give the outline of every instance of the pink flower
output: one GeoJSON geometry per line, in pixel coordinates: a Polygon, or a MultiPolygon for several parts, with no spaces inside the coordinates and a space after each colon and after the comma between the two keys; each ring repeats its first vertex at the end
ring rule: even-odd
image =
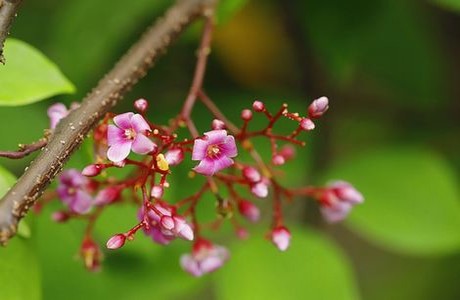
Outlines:
{"type": "Polygon", "coordinates": [[[285,251],[289,247],[291,236],[290,232],[287,228],[283,226],[279,226],[279,227],[273,229],[271,236],[272,241],[275,246],[281,251],[285,251]]]}
{"type": "Polygon", "coordinates": [[[200,160],[200,163],[193,169],[197,172],[207,176],[211,176],[215,173],[232,165],[234,162],[231,158],[237,156],[237,150],[234,137],[230,135],[227,135],[227,130],[214,130],[205,133],[205,137],[201,139],[196,139],[194,143],[192,156],[192,160],[200,160]]]}
{"type": "Polygon", "coordinates": [[[326,221],[330,223],[333,223],[341,221],[346,218],[349,213],[354,205],[362,203],[364,199],[361,193],[355,189],[352,185],[347,182],[343,181],[334,181],[327,187],[324,190],[319,196],[319,200],[321,205],[321,212],[326,221]]]}
{"type": "Polygon", "coordinates": [[[136,114],[129,112],[116,116],[113,120],[116,125],[108,125],[108,131],[107,140],[109,148],[107,154],[108,159],[114,162],[119,162],[127,158],[131,150],[136,153],[141,154],[146,154],[151,152],[157,147],[145,134],[152,129],[140,114],[136,114]]]}
{"type": "Polygon", "coordinates": [[[185,254],[181,256],[180,260],[180,264],[183,269],[187,272],[196,277],[199,277],[207,273],[213,272],[221,267],[229,258],[229,254],[228,250],[224,247],[217,245],[215,245],[208,241],[203,239],[200,239],[195,243],[191,254],[185,254]]]}
{"type": "Polygon", "coordinates": [[[70,169],[65,171],[60,175],[59,180],[59,184],[56,190],[59,197],[69,208],[73,212],[80,214],[84,214],[90,211],[93,204],[93,199],[89,192],[89,179],[82,175],[78,170],[74,169],[70,169]]]}

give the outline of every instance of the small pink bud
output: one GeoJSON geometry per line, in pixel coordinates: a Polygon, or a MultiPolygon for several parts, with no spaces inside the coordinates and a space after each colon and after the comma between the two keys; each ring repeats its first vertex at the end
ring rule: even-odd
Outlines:
{"type": "Polygon", "coordinates": [[[286,159],[284,160],[288,160],[292,159],[295,155],[295,149],[292,145],[288,144],[286,144],[280,149],[279,154],[283,156],[286,159]]]}
{"type": "Polygon", "coordinates": [[[211,126],[213,130],[221,130],[226,128],[225,123],[222,121],[218,119],[214,119],[212,122],[211,126]]]}
{"type": "Polygon", "coordinates": [[[288,248],[290,243],[291,235],[289,231],[286,227],[282,226],[273,229],[271,237],[273,243],[280,251],[284,251],[288,248]]]}
{"type": "Polygon", "coordinates": [[[120,248],[124,245],[126,240],[126,236],[123,234],[117,234],[113,236],[107,241],[106,246],[109,249],[116,249],[120,248]]]}
{"type": "Polygon", "coordinates": [[[82,175],[89,177],[93,177],[99,175],[103,169],[103,165],[99,164],[91,164],[87,166],[82,170],[82,175]]]}
{"type": "Polygon", "coordinates": [[[261,182],[255,183],[251,188],[251,192],[256,196],[260,198],[264,198],[268,196],[268,187],[266,183],[262,181],[261,182]]]}
{"type": "Polygon", "coordinates": [[[310,131],[314,129],[315,127],[315,125],[311,119],[307,118],[303,118],[300,122],[300,127],[305,131],[310,131]]]}
{"type": "Polygon", "coordinates": [[[160,185],[156,185],[152,187],[151,192],[151,197],[158,199],[162,198],[164,191],[163,187],[159,186],[160,185]]]}
{"type": "Polygon", "coordinates": [[[174,148],[176,149],[171,149],[166,152],[165,154],[165,158],[169,165],[176,165],[180,164],[183,160],[184,158],[184,154],[183,150],[179,148],[174,148]]]}
{"type": "Polygon", "coordinates": [[[242,171],[243,177],[249,181],[249,182],[253,183],[257,182],[261,180],[261,176],[259,172],[255,168],[251,167],[244,167],[242,171]]]}
{"type": "Polygon", "coordinates": [[[285,159],[282,155],[278,154],[277,154],[272,157],[272,163],[275,165],[283,165],[285,163],[285,159]]]}
{"type": "Polygon", "coordinates": [[[265,107],[264,103],[260,101],[254,101],[252,106],[254,110],[254,111],[259,112],[260,112],[264,111],[265,107]]]}
{"type": "Polygon", "coordinates": [[[148,101],[142,98],[137,100],[134,103],[134,107],[138,112],[143,113],[148,109],[148,101]]]}
{"type": "Polygon", "coordinates": [[[252,119],[252,115],[253,115],[251,110],[247,109],[244,109],[241,113],[241,119],[246,120],[244,121],[248,121],[252,119]]]}
{"type": "Polygon", "coordinates": [[[80,254],[83,259],[85,267],[90,271],[96,271],[100,270],[100,265],[102,258],[102,254],[100,249],[98,245],[89,237],[85,237],[85,238],[82,243],[80,250],[80,254]]]}
{"type": "Polygon", "coordinates": [[[239,239],[244,240],[248,239],[249,237],[249,232],[244,228],[240,227],[236,230],[236,234],[239,239]]]}
{"type": "Polygon", "coordinates": [[[121,193],[122,189],[120,186],[109,186],[99,191],[95,198],[94,203],[96,205],[104,205],[115,202],[119,197],[121,193]]]}
{"type": "Polygon", "coordinates": [[[252,222],[256,222],[259,220],[260,216],[260,212],[258,207],[256,206],[251,202],[246,200],[243,200],[239,202],[238,207],[239,211],[243,217],[244,216],[247,219],[252,222]]]}
{"type": "Polygon", "coordinates": [[[308,109],[309,114],[310,118],[318,118],[322,116],[327,110],[329,106],[328,105],[328,98],[323,96],[313,101],[310,105],[308,109]]]}
{"type": "Polygon", "coordinates": [[[71,216],[67,213],[63,211],[57,211],[52,214],[52,220],[56,222],[62,223],[67,221],[70,217],[71,216]]]}

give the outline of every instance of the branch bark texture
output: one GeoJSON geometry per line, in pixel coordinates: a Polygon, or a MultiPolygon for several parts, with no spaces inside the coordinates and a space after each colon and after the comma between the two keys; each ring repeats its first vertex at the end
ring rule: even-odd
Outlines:
{"type": "Polygon", "coordinates": [[[0,63],[4,64],[5,60],[3,54],[3,49],[4,43],[9,33],[10,28],[13,21],[16,15],[22,0],[0,0],[0,63]]]}
{"type": "Polygon", "coordinates": [[[141,38],[120,60],[115,66],[86,97],[79,108],[75,110],[67,117],[59,122],[47,145],[43,148],[41,153],[4,197],[0,203],[0,243],[5,244],[16,233],[18,222],[41,195],[50,182],[62,169],[65,163],[80,145],[88,133],[98,122],[122,97],[139,79],[143,77],[156,60],[168,47],[175,38],[191,23],[199,17],[206,14],[215,4],[216,0],[180,0],[164,14],[152,27],[147,30],[141,38]]]}

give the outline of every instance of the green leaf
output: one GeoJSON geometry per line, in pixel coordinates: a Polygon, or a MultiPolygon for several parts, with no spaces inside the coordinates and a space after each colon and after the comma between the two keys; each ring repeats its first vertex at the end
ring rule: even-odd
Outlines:
{"type": "Polygon", "coordinates": [[[50,97],[58,94],[67,93],[73,93],[75,89],[71,82],[63,75],[56,65],[49,60],[41,53],[36,49],[24,42],[14,39],[8,39],[5,44],[5,57],[7,57],[7,61],[6,65],[0,67],[0,82],[1,86],[0,93],[0,106],[14,106],[30,104],[50,97]]]}
{"type": "Polygon", "coordinates": [[[36,300],[41,299],[40,276],[38,263],[36,257],[32,251],[30,242],[19,238],[14,238],[9,243],[7,247],[0,249],[0,280],[2,288],[1,289],[1,299],[16,300],[36,300]]]}
{"type": "MultiPolygon", "coordinates": [[[[30,300],[41,299],[40,279],[39,272],[38,263],[34,254],[30,249],[30,242],[19,238],[13,238],[6,247],[0,249],[0,277],[1,287],[0,298],[11,300],[30,300]]],[[[4,195],[9,187],[14,184],[16,178],[4,168],[0,167],[0,198],[4,195]]]]}
{"type": "Polygon", "coordinates": [[[431,2],[440,6],[446,9],[447,9],[455,11],[460,12],[460,1],[458,0],[431,0],[431,2]]]}
{"type": "Polygon", "coordinates": [[[427,255],[454,252],[460,250],[460,196],[457,184],[458,181],[447,163],[437,154],[422,148],[406,148],[400,147],[386,149],[362,155],[337,166],[327,173],[327,179],[343,179],[349,181],[359,189],[365,197],[365,203],[356,207],[349,218],[347,223],[351,228],[371,241],[389,249],[409,254],[427,255]]]}
{"type": "Polygon", "coordinates": [[[292,233],[292,242],[290,248],[284,253],[280,252],[266,240],[254,237],[246,243],[239,243],[233,249],[231,259],[216,275],[216,292],[219,300],[272,299],[332,299],[336,300],[351,299],[359,299],[349,264],[339,249],[331,242],[318,234],[305,229],[294,229],[292,233]]]}

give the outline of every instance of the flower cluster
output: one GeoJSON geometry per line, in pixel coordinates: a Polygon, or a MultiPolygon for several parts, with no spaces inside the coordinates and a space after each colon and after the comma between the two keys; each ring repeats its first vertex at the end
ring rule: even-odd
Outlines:
{"type": "MultiPolygon", "coordinates": [[[[248,233],[240,218],[253,223],[261,220],[261,211],[253,198],[267,198],[270,194],[273,202],[272,224],[267,236],[280,251],[288,250],[291,234],[283,219],[282,204],[290,202],[297,197],[310,197],[319,203],[321,212],[328,223],[343,220],[353,206],[363,202],[363,196],[347,182],[337,181],[323,187],[308,186],[297,188],[284,187],[278,182],[276,169],[295,157],[294,146],[304,146],[305,142],[298,139],[301,133],[315,130],[315,122],[327,111],[329,102],[325,96],[311,102],[305,117],[289,111],[287,104],[283,104],[276,112],[270,112],[262,101],[255,101],[252,107],[241,111],[242,126],[233,125],[214,105],[207,106],[214,118],[209,129],[200,135],[191,119],[181,113],[166,126],[151,122],[147,116],[148,101],[144,99],[135,100],[134,111],[116,115],[108,114],[93,133],[95,161],[80,172],[73,169],[64,171],[60,177],[57,195],[68,208],[54,213],[53,217],[56,221],[64,222],[73,217],[87,220],[87,225],[80,252],[88,269],[97,271],[103,254],[91,236],[95,223],[106,207],[123,202],[130,202],[138,207],[137,223],[127,231],[115,234],[105,243],[108,249],[123,248],[140,230],[157,244],[166,246],[178,238],[192,242],[192,252],[181,257],[180,264],[183,269],[194,276],[200,276],[220,268],[229,258],[229,251],[204,237],[204,229],[217,229],[228,220],[239,238],[248,238],[248,233]],[[190,180],[196,180],[189,195],[182,199],[169,199],[167,191],[174,182],[175,169],[185,161],[191,161],[196,164],[189,172],[190,180]],[[205,193],[212,195],[216,202],[216,220],[211,224],[205,224],[197,218],[196,208],[205,193]],[[254,137],[262,137],[268,140],[270,147],[270,159],[264,159],[251,142],[254,137]],[[289,134],[277,134],[273,126],[284,117],[297,125],[289,134]],[[267,120],[266,127],[251,131],[249,125],[257,114],[267,120]],[[116,178],[110,175],[110,168],[131,168],[132,172],[125,178],[116,178]],[[179,138],[178,132],[181,127],[188,127],[191,137],[179,138]],[[246,152],[251,158],[250,163],[239,159],[239,152],[246,152]]],[[[68,111],[61,105],[55,104],[49,111],[52,130],[68,111]]]]}

